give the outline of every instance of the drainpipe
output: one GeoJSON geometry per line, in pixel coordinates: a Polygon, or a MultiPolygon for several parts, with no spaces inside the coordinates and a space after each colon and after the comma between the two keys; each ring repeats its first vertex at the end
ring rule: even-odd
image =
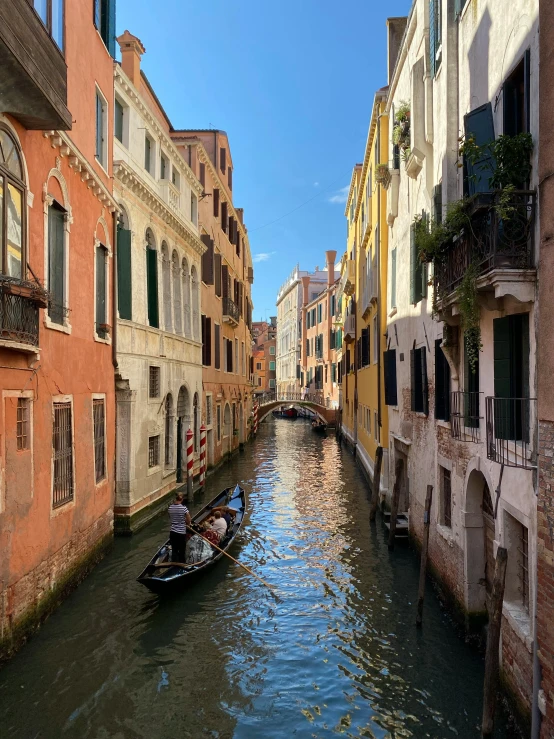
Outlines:
{"type": "Polygon", "coordinates": [[[117,315],[118,311],[117,300],[117,240],[118,218],[118,212],[115,212],[113,222],[113,245],[112,252],[113,256],[112,283],[112,363],[117,373],[118,369],[117,354],[117,315]]]}
{"type": "MultiPolygon", "coordinates": [[[[378,398],[378,418],[379,438],[378,443],[381,443],[382,412],[381,403],[381,328],[380,324],[381,300],[380,248],[381,246],[380,230],[381,224],[381,186],[378,184],[377,197],[377,202],[378,208],[377,219],[378,225],[376,243],[377,277],[377,332],[376,336],[378,361],[377,366],[378,376],[377,380],[378,398]]],[[[381,118],[380,114],[377,119],[377,145],[380,159],[381,135],[380,126],[381,118]]]]}

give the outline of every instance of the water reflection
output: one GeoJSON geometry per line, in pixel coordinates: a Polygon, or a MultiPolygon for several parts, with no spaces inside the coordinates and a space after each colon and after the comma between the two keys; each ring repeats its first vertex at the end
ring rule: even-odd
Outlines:
{"type": "Polygon", "coordinates": [[[132,540],[117,540],[113,553],[53,616],[34,640],[0,673],[0,723],[3,737],[215,737],[220,739],[260,737],[412,737],[478,736],[483,661],[459,640],[431,594],[427,598],[424,630],[418,633],[413,625],[418,563],[411,550],[399,548],[390,556],[380,526],[370,528],[365,484],[350,454],[341,451],[332,437],[320,438],[304,422],[272,421],[262,424],[257,442],[209,481],[206,500],[226,485],[241,480],[249,494],[248,516],[233,554],[275,586],[277,596],[233,563],[224,562],[187,592],[161,600],[133,580],[165,534],[166,520],[158,520],[132,540]]]}

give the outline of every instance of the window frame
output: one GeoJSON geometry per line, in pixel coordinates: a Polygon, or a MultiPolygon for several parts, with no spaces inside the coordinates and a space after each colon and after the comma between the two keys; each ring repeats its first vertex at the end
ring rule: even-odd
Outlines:
{"type": "Polygon", "coordinates": [[[161,453],[160,434],[156,434],[148,437],[148,470],[150,474],[156,471],[160,468],[161,464],[161,453]],[[157,453],[157,457],[152,465],[151,463],[151,454],[157,453]],[[151,442],[155,442],[152,448],[151,447],[151,442]]]}
{"type": "Polygon", "coordinates": [[[109,262],[111,255],[109,247],[96,239],[94,250],[94,336],[95,340],[101,342],[111,344],[111,338],[108,320],[110,313],[110,304],[109,300],[110,292],[109,278],[110,274],[109,262]],[[101,248],[104,253],[104,285],[105,293],[104,297],[105,313],[105,320],[103,324],[99,324],[98,319],[98,296],[97,292],[98,280],[98,252],[101,248]],[[109,327],[102,330],[99,328],[102,325],[109,327]]]}
{"type": "Polygon", "coordinates": [[[66,510],[75,504],[75,432],[73,396],[69,395],[52,397],[52,447],[51,470],[51,504],[54,514],[59,511],[66,510]],[[54,433],[55,435],[56,406],[64,406],[70,410],[71,436],[70,450],[71,494],[65,498],[55,502],[55,472],[56,466],[54,433]]]}
{"type": "MultiPolygon", "coordinates": [[[[25,281],[27,273],[27,187],[24,179],[19,180],[8,167],[0,163],[0,186],[2,186],[2,203],[0,211],[0,272],[4,275],[8,275],[8,188],[11,184],[21,195],[21,275],[20,279],[25,281]]],[[[9,127],[0,123],[0,131],[4,132],[13,145],[18,156],[22,177],[26,176],[22,149],[14,133],[9,127]]]]}
{"type": "Polygon", "coordinates": [[[158,401],[161,397],[161,365],[154,365],[150,364],[148,374],[148,399],[151,400],[158,401]]]}
{"type": "Polygon", "coordinates": [[[42,18],[42,17],[35,6],[34,0],[31,5],[31,6],[45,28],[48,34],[58,49],[61,54],[65,57],[65,44],[66,36],[65,27],[66,13],[65,0],[45,0],[46,8],[46,19],[42,18]],[[53,14],[52,6],[55,1],[60,3],[62,7],[61,27],[62,35],[62,40],[61,47],[53,32],[52,22],[53,14]]]}
{"type": "Polygon", "coordinates": [[[92,423],[93,445],[93,457],[95,482],[96,486],[103,484],[108,479],[107,464],[107,429],[106,406],[106,394],[92,394],[92,423]],[[96,451],[97,447],[96,424],[95,406],[102,402],[103,414],[103,430],[102,445],[103,453],[102,457],[103,473],[101,477],[96,476],[98,475],[96,451]]]}

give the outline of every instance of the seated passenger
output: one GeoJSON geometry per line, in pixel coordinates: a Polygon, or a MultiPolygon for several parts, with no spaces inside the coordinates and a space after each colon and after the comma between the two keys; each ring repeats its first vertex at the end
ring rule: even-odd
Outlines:
{"type": "Polygon", "coordinates": [[[214,514],[214,518],[213,522],[210,527],[210,531],[214,531],[218,536],[219,541],[224,537],[227,531],[227,523],[219,510],[216,510],[214,514]]]}

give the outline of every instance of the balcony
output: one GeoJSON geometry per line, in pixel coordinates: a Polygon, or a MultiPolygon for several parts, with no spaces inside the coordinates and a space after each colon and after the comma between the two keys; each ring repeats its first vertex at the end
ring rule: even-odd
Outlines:
{"type": "Polygon", "coordinates": [[[536,422],[537,402],[535,398],[518,398],[486,397],[486,432],[487,458],[505,466],[527,469],[536,469],[536,455],[533,448],[532,430],[536,422]]]}
{"type": "Polygon", "coordinates": [[[355,334],[355,315],[351,314],[346,317],[344,324],[344,341],[348,343],[354,341],[356,337],[355,334]]]}
{"type": "Polygon", "coordinates": [[[480,442],[480,419],[483,417],[480,415],[481,393],[477,392],[453,391],[450,395],[450,411],[451,433],[452,438],[460,441],[478,443],[480,442]]]}
{"type": "Polygon", "coordinates": [[[161,184],[162,188],[162,198],[172,211],[182,217],[180,201],[180,190],[168,180],[163,180],[161,184]]]}
{"type": "MultiPolygon", "coordinates": [[[[478,271],[477,288],[482,297],[486,293],[495,300],[510,294],[522,303],[534,300],[535,284],[534,255],[535,193],[530,191],[514,191],[508,202],[502,204],[502,209],[508,212],[508,217],[499,215],[499,193],[481,193],[470,215],[470,223],[457,238],[447,246],[444,258],[435,264],[437,288],[440,296],[443,310],[457,302],[456,290],[460,284],[470,265],[474,265],[478,271]]],[[[491,309],[497,306],[490,304],[491,309]]]]}
{"type": "Polygon", "coordinates": [[[20,280],[0,275],[0,346],[26,352],[35,352],[38,346],[39,332],[39,308],[48,306],[48,294],[38,283],[20,280]]]}
{"type": "Polygon", "coordinates": [[[238,306],[234,302],[234,301],[227,297],[223,297],[223,321],[232,325],[237,326],[239,322],[240,318],[238,306]]]}
{"type": "Polygon", "coordinates": [[[0,68],[2,72],[0,79],[0,112],[6,112],[18,119],[25,128],[39,130],[71,130],[72,118],[67,106],[67,69],[64,57],[49,34],[29,1],[0,0],[0,68]]]}
{"type": "Polygon", "coordinates": [[[346,260],[346,261],[339,285],[338,294],[343,293],[350,296],[355,292],[355,261],[351,259],[346,260]]]}

